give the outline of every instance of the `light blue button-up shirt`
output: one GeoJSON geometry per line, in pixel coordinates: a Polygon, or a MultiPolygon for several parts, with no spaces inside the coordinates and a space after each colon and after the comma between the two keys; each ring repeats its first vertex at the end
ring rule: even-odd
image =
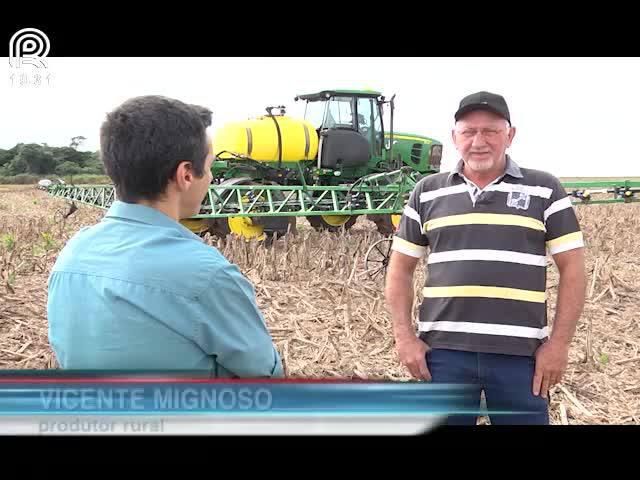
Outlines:
{"type": "Polygon", "coordinates": [[[99,224],[81,229],[66,245],[60,253],[49,277],[48,306],[49,340],[61,367],[65,369],[137,370],[203,370],[215,377],[278,377],[283,375],[282,363],[257,304],[253,287],[236,266],[227,261],[220,253],[173,219],[150,207],[116,201],[99,224]]]}

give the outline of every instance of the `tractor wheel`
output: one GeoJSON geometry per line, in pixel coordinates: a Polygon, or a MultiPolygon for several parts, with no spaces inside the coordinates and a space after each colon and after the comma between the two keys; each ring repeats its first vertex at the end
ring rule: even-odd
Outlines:
{"type": "Polygon", "coordinates": [[[368,250],[365,255],[365,270],[371,280],[385,279],[391,254],[391,249],[393,242],[392,238],[387,237],[376,241],[368,250]]]}
{"type": "Polygon", "coordinates": [[[236,236],[249,240],[256,239],[261,241],[270,239],[277,234],[278,239],[288,233],[296,233],[296,217],[274,217],[270,218],[262,217],[230,217],[227,219],[216,219],[208,222],[210,226],[209,230],[211,233],[223,238],[230,234],[236,236]]]}
{"type": "MultiPolygon", "coordinates": [[[[281,237],[288,233],[296,233],[296,217],[227,217],[229,218],[206,219],[208,229],[211,233],[223,238],[230,234],[236,236],[249,240],[256,239],[262,241],[271,239],[276,235],[281,237]]],[[[284,199],[284,192],[278,191],[273,191],[272,196],[276,199],[284,199]]],[[[237,184],[248,184],[252,182],[247,179],[246,181],[234,182],[237,184]]],[[[250,202],[247,198],[246,203],[250,202]]]]}
{"type": "Polygon", "coordinates": [[[343,215],[322,215],[318,216],[310,216],[306,217],[312,227],[318,231],[328,231],[335,232],[340,231],[343,227],[346,231],[355,224],[357,220],[357,216],[343,215]]]}
{"type": "Polygon", "coordinates": [[[229,217],[231,218],[207,219],[189,219],[181,220],[180,223],[196,235],[203,236],[208,232],[213,235],[223,238],[230,234],[236,236],[251,240],[251,239],[266,240],[273,236],[277,233],[279,239],[287,233],[296,233],[297,229],[295,217],[278,217],[279,222],[275,225],[273,221],[268,221],[265,226],[264,219],[258,218],[253,219],[248,217],[229,217]],[[254,222],[259,220],[261,223],[254,222]]]}
{"type": "Polygon", "coordinates": [[[391,214],[389,215],[371,215],[367,217],[376,224],[377,229],[379,233],[386,236],[391,235],[396,232],[400,224],[401,214],[391,214]]]}

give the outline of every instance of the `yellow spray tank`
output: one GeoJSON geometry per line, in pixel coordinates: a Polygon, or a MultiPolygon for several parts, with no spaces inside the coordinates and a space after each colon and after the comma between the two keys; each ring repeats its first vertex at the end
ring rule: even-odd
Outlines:
{"type": "MultiPolygon", "coordinates": [[[[257,161],[268,162],[294,162],[312,160],[316,157],[318,150],[318,135],[313,125],[308,121],[289,117],[284,114],[284,107],[279,107],[281,115],[266,115],[240,122],[229,122],[216,131],[213,143],[213,151],[220,160],[232,159],[236,155],[245,156],[257,161]],[[279,152],[280,144],[282,149],[282,158],[280,159],[279,152]]],[[[266,111],[271,112],[272,107],[268,107],[266,111]]]]}

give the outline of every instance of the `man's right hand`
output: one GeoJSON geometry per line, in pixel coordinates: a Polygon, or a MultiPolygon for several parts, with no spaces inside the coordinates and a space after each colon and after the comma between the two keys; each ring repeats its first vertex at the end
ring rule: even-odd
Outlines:
{"type": "Polygon", "coordinates": [[[411,336],[397,341],[398,356],[402,364],[407,367],[414,378],[429,381],[431,381],[431,375],[428,369],[426,361],[426,354],[429,350],[429,346],[419,338],[415,336],[411,336]]]}

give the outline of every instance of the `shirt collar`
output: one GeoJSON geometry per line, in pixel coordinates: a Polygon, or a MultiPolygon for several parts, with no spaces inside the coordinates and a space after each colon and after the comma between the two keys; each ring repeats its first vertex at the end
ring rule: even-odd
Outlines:
{"type": "MultiPolygon", "coordinates": [[[[504,173],[502,176],[509,175],[515,178],[524,178],[520,168],[516,162],[508,155],[506,155],[506,165],[504,173]]],[[[462,158],[457,163],[448,176],[448,180],[451,180],[452,177],[457,174],[464,178],[462,173],[464,165],[462,158]]]]}
{"type": "Polygon", "coordinates": [[[151,207],[139,204],[131,203],[127,203],[119,200],[115,200],[105,215],[105,218],[122,218],[135,221],[146,224],[176,229],[183,237],[202,241],[204,240],[192,232],[181,224],[160,211],[151,207]]]}

